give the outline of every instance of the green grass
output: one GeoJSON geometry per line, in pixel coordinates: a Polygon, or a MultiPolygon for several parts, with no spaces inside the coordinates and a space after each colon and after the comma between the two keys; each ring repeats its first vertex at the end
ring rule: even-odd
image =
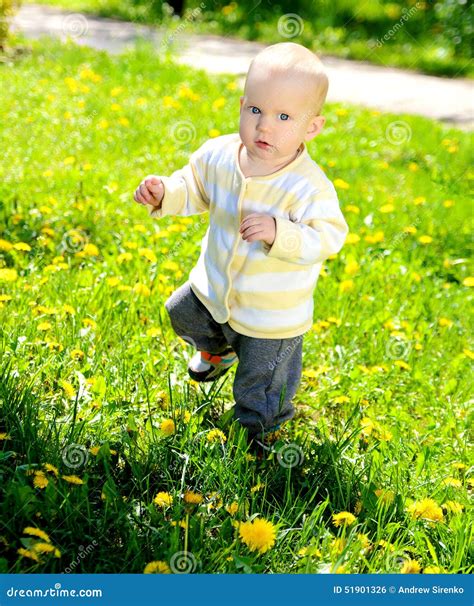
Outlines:
{"type": "Polygon", "coordinates": [[[187,1],[188,12],[180,19],[162,10],[158,2],[126,0],[34,0],[38,3],[96,15],[164,26],[171,31],[178,29],[180,36],[195,33],[221,35],[259,41],[270,44],[290,41],[302,44],[318,53],[372,62],[380,65],[407,68],[435,75],[474,77],[474,70],[469,42],[469,8],[438,1],[438,10],[423,4],[408,1],[396,3],[373,2],[369,3],[341,2],[339,8],[337,3],[321,0],[313,5],[308,2],[305,10],[289,3],[287,8],[277,6],[265,0],[256,3],[250,11],[247,2],[223,2],[207,6],[202,11],[200,0],[187,1]],[[300,20],[285,15],[296,14],[300,20]],[[405,23],[405,13],[411,16],[405,23]]]}
{"type": "Polygon", "coordinates": [[[326,107],[327,127],[310,145],[310,152],[336,184],[352,235],[338,256],[327,261],[315,293],[315,325],[304,338],[304,374],[295,402],[298,415],[284,429],[265,460],[253,460],[236,423],[225,431],[226,442],[208,442],[221,414],[232,406],[232,375],[209,387],[188,381],[186,368],[193,349],[175,336],[164,308],[166,297],[184,281],[196,260],[207,223],[206,215],[152,220],[131,196],[145,174],[171,174],[216,129],[222,134],[238,130],[239,90],[230,77],[215,78],[157,58],[146,45],[119,57],[44,39],[15,61],[1,66],[0,263],[0,377],[1,434],[0,493],[2,572],[140,572],[155,559],[176,567],[176,553],[187,551],[185,562],[196,572],[400,572],[405,562],[415,559],[423,571],[437,565],[442,573],[472,572],[469,491],[472,487],[469,398],[473,351],[468,259],[472,228],[469,206],[469,135],[418,117],[385,115],[348,106],[330,105],[326,107]],[[251,552],[239,536],[238,524],[256,515],[279,526],[275,545],[265,553],[251,552]],[[32,558],[40,538],[24,532],[29,525],[46,532],[58,552],[32,558]],[[431,514],[444,513],[433,522],[411,514],[410,504],[433,498],[431,514]],[[352,525],[336,527],[331,516],[344,510],[357,516],[352,525]],[[174,501],[168,509],[153,503],[158,492],[169,492],[174,501]],[[201,504],[185,503],[184,490],[203,495],[201,504]],[[173,418],[176,432],[165,436],[160,423],[173,418]],[[73,475],[84,483],[75,485],[62,477],[73,475]],[[459,503],[460,512],[449,511],[449,502],[459,503]],[[295,465],[282,464],[293,451],[295,465]],[[385,502],[374,491],[389,491],[385,502]],[[183,121],[189,139],[181,141],[183,121]],[[225,507],[237,503],[233,516],[225,507]]]}

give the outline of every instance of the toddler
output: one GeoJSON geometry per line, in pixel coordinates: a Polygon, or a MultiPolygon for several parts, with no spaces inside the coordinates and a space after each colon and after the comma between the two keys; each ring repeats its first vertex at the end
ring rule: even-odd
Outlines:
{"type": "Polygon", "coordinates": [[[151,217],[160,218],[169,215],[192,215],[209,211],[209,227],[202,241],[200,256],[187,281],[170,296],[165,305],[174,331],[198,350],[187,366],[189,374],[195,381],[212,381],[223,375],[233,364],[238,363],[233,384],[234,418],[247,428],[249,440],[262,437],[295,415],[292,401],[301,380],[303,336],[313,325],[313,294],[323,262],[341,249],[349,230],[340,208],[334,186],[310,155],[305,144],[321,132],[326,118],[320,115],[327,94],[328,80],[320,61],[311,51],[295,43],[281,43],[266,48],[253,59],[248,71],[243,95],[240,99],[240,132],[210,139],[191,155],[188,164],[168,177],[148,176],[141,182],[134,195],[135,201],[146,206],[151,217]]]}

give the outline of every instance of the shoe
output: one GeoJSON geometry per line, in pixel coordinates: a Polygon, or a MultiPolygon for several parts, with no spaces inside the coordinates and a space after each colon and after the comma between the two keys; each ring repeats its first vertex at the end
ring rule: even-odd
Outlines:
{"type": "Polygon", "coordinates": [[[238,359],[237,355],[229,345],[224,351],[217,354],[213,354],[203,351],[197,352],[190,361],[188,367],[188,372],[191,378],[198,382],[202,382],[213,381],[225,374],[238,359]]]}

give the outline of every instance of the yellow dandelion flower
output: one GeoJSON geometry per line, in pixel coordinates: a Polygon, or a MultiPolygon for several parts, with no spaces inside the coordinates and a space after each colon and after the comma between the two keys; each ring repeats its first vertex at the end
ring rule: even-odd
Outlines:
{"type": "Polygon", "coordinates": [[[353,524],[357,519],[352,513],[345,511],[332,515],[333,523],[336,527],[343,526],[347,526],[353,524]]]}
{"type": "Polygon", "coordinates": [[[373,244],[383,242],[385,237],[383,231],[379,230],[380,231],[377,231],[373,234],[369,234],[364,237],[364,240],[369,243],[373,244]]]}
{"type": "Polygon", "coordinates": [[[462,483],[459,479],[450,477],[446,478],[442,481],[443,485],[452,487],[457,488],[458,488],[462,487],[462,483]]]}
{"type": "Polygon", "coordinates": [[[358,532],[357,537],[361,544],[363,549],[368,549],[371,547],[371,543],[369,538],[367,534],[363,533],[359,533],[358,532]]]}
{"type": "Polygon", "coordinates": [[[395,206],[393,204],[389,203],[390,204],[386,204],[380,207],[379,210],[382,213],[390,213],[394,211],[395,210],[395,206]]]}
{"type": "Polygon", "coordinates": [[[420,573],[421,569],[421,567],[419,563],[415,560],[411,559],[406,559],[408,560],[405,560],[402,567],[401,568],[400,572],[403,574],[413,574],[420,573]]]}
{"type": "Polygon", "coordinates": [[[139,283],[139,282],[134,285],[132,290],[139,295],[147,296],[151,296],[151,291],[149,287],[142,283],[139,283]]]}
{"type": "Polygon", "coordinates": [[[209,431],[206,437],[206,440],[210,443],[214,443],[219,441],[222,443],[226,442],[226,437],[224,433],[220,430],[218,429],[214,429],[209,431]]]}
{"type": "Polygon", "coordinates": [[[29,526],[24,528],[23,533],[30,536],[34,536],[39,538],[46,542],[50,543],[51,541],[49,535],[45,532],[35,527],[34,527],[29,526]]]}
{"type": "Polygon", "coordinates": [[[392,552],[395,550],[395,546],[391,543],[385,540],[382,539],[378,541],[377,545],[392,552]]]}
{"type": "Polygon", "coordinates": [[[443,206],[446,208],[450,208],[454,206],[455,204],[455,202],[453,200],[449,199],[444,201],[443,202],[443,206]]]}
{"type": "Polygon", "coordinates": [[[414,202],[415,205],[424,205],[426,202],[426,198],[422,196],[419,196],[415,198],[413,202],[414,202]]]}
{"type": "Polygon", "coordinates": [[[75,254],[78,256],[84,257],[89,256],[98,256],[99,254],[99,250],[97,246],[91,243],[86,243],[83,249],[75,254]]]}
{"type": "Polygon", "coordinates": [[[354,287],[354,282],[351,278],[346,280],[342,280],[339,285],[339,289],[341,293],[347,292],[353,289],[354,287]]]}
{"type": "Polygon", "coordinates": [[[214,129],[210,129],[208,132],[209,137],[214,138],[220,136],[221,133],[220,132],[218,129],[212,128],[214,129]]]}
{"type": "Polygon", "coordinates": [[[42,562],[41,561],[37,554],[31,550],[28,550],[23,548],[19,548],[17,551],[18,554],[24,557],[26,557],[35,561],[38,563],[42,562]]]}
{"type": "Polygon", "coordinates": [[[52,473],[57,477],[59,476],[59,472],[58,468],[51,464],[47,463],[46,462],[43,466],[45,470],[52,473]]]}
{"type": "Polygon", "coordinates": [[[459,462],[454,462],[450,465],[454,468],[462,471],[463,470],[467,469],[467,465],[463,463],[459,462]]]}
{"type": "Polygon", "coordinates": [[[34,475],[33,483],[35,487],[42,489],[46,488],[49,483],[48,479],[43,471],[36,471],[35,470],[34,475]]]}
{"type": "Polygon", "coordinates": [[[250,522],[244,522],[239,525],[239,535],[242,541],[246,544],[250,551],[257,551],[262,554],[266,552],[274,546],[276,539],[276,528],[271,522],[264,519],[257,518],[250,522]]]}
{"type": "Polygon", "coordinates": [[[442,504],[442,508],[447,510],[445,511],[455,514],[461,514],[464,508],[464,505],[455,501],[450,500],[442,504]]]}
{"type": "Polygon", "coordinates": [[[391,490],[383,489],[377,489],[379,490],[375,490],[375,494],[381,503],[389,505],[394,501],[395,495],[391,490]]]}
{"type": "Polygon", "coordinates": [[[66,158],[65,158],[63,162],[65,166],[66,165],[71,165],[75,163],[76,159],[74,156],[70,156],[66,158]]]}
{"type": "Polygon", "coordinates": [[[63,379],[60,383],[67,397],[71,398],[75,398],[76,394],[75,388],[74,388],[72,384],[64,380],[63,379]]]}
{"type": "Polygon", "coordinates": [[[184,529],[187,529],[188,527],[186,520],[181,520],[179,521],[171,521],[171,525],[174,526],[178,526],[184,529]]]}
{"type": "Polygon", "coordinates": [[[169,436],[175,433],[175,424],[173,420],[171,419],[164,419],[160,424],[160,429],[165,435],[169,436]]]}
{"type": "Polygon", "coordinates": [[[260,482],[257,483],[257,484],[252,487],[251,486],[250,492],[253,493],[258,492],[256,491],[262,490],[265,486],[265,484],[260,482]]]}
{"type": "Polygon", "coordinates": [[[355,244],[359,242],[361,238],[360,237],[358,234],[354,233],[349,233],[346,238],[345,244],[355,244]]]}
{"type": "Polygon", "coordinates": [[[331,542],[330,547],[332,552],[339,554],[341,554],[343,551],[346,545],[346,539],[345,539],[341,537],[334,537],[334,538],[331,542]]]}
{"type": "Polygon", "coordinates": [[[27,243],[21,242],[17,242],[19,243],[15,243],[13,246],[14,249],[20,251],[27,251],[25,252],[31,251],[31,245],[30,247],[27,243]]]}
{"type": "Polygon", "coordinates": [[[425,567],[423,570],[423,574],[441,574],[443,570],[441,567],[433,565],[432,565],[425,567]]]}
{"type": "Polygon", "coordinates": [[[154,263],[158,262],[157,261],[157,257],[153,250],[152,250],[148,248],[142,248],[138,250],[139,254],[139,255],[145,258],[151,262],[154,263]]]}
{"type": "Polygon", "coordinates": [[[350,188],[350,185],[342,179],[338,178],[334,179],[333,183],[336,189],[341,189],[346,190],[350,188]]]}
{"type": "Polygon", "coordinates": [[[238,503],[234,501],[235,502],[233,502],[225,507],[226,511],[232,516],[236,515],[235,514],[238,510],[238,503]]]}
{"type": "Polygon", "coordinates": [[[6,440],[10,440],[11,439],[10,435],[5,432],[0,432],[0,441],[6,440]]]}
{"type": "Polygon", "coordinates": [[[226,100],[224,97],[220,97],[214,101],[212,105],[212,109],[214,110],[218,110],[225,106],[226,102],[226,100]]]}
{"type": "Polygon", "coordinates": [[[428,244],[432,242],[433,240],[434,239],[430,236],[426,235],[423,235],[419,237],[418,240],[421,244],[428,244]]]}
{"type": "Polygon", "coordinates": [[[443,513],[441,508],[432,498],[426,498],[419,501],[416,501],[410,505],[409,504],[408,510],[411,514],[413,518],[419,518],[428,520],[434,522],[438,522],[443,520],[443,513]]]}
{"type": "Polygon", "coordinates": [[[64,304],[63,307],[63,311],[68,314],[71,315],[75,315],[75,310],[72,306],[68,304],[64,304]]]}
{"type": "Polygon", "coordinates": [[[410,370],[411,368],[409,364],[408,364],[403,360],[396,360],[392,363],[396,366],[405,370],[410,370]]]}
{"type": "Polygon", "coordinates": [[[54,546],[49,543],[43,542],[37,542],[32,546],[32,550],[35,552],[44,554],[45,553],[53,553],[57,550],[54,546]]]}
{"type": "Polygon", "coordinates": [[[62,479],[71,484],[77,485],[81,485],[85,483],[82,479],[75,475],[64,475],[63,474],[62,479]]]}
{"type": "Polygon", "coordinates": [[[6,240],[2,239],[0,239],[0,250],[7,251],[7,252],[13,249],[13,244],[6,240]]]}
{"type": "Polygon", "coordinates": [[[441,317],[438,322],[440,326],[445,327],[450,327],[453,325],[453,321],[447,318],[441,317]]]}
{"type": "Polygon", "coordinates": [[[15,269],[5,268],[1,268],[0,271],[0,282],[12,282],[17,280],[18,278],[18,274],[16,270],[15,269]]]}
{"type": "Polygon", "coordinates": [[[339,404],[346,403],[351,401],[349,397],[347,396],[342,395],[335,398],[331,401],[335,404],[339,404]]]}
{"type": "Polygon", "coordinates": [[[85,355],[83,351],[78,349],[73,349],[70,354],[71,358],[75,360],[81,360],[83,359],[85,355]]]}
{"type": "Polygon", "coordinates": [[[474,277],[467,277],[463,280],[462,284],[465,286],[472,287],[474,286],[474,277]]]}
{"type": "Polygon", "coordinates": [[[204,497],[201,494],[190,491],[186,491],[184,494],[183,498],[186,503],[193,504],[199,504],[203,501],[204,497]]]}
{"type": "Polygon", "coordinates": [[[152,561],[145,566],[143,573],[146,574],[170,574],[171,570],[167,563],[163,561],[152,561]]]}
{"type": "Polygon", "coordinates": [[[173,497],[167,492],[160,492],[155,496],[154,501],[154,503],[161,507],[165,508],[171,506],[173,502],[173,497]]]}

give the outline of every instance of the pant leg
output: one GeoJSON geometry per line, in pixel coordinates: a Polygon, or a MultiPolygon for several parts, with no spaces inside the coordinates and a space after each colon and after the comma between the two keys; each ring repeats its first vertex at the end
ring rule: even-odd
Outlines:
{"type": "Polygon", "coordinates": [[[235,418],[249,430],[249,436],[253,437],[262,431],[292,418],[295,412],[292,402],[301,380],[303,335],[287,339],[261,339],[249,337],[235,332],[226,324],[224,330],[227,340],[237,354],[239,361],[233,386],[233,393],[235,401],[235,418]]]}
{"type": "Polygon", "coordinates": [[[222,330],[223,325],[216,322],[210,313],[193,292],[188,280],[172,294],[165,303],[165,307],[169,315],[171,324],[177,335],[200,351],[206,351],[212,353],[218,353],[224,350],[227,345],[227,342],[222,330]]]}

